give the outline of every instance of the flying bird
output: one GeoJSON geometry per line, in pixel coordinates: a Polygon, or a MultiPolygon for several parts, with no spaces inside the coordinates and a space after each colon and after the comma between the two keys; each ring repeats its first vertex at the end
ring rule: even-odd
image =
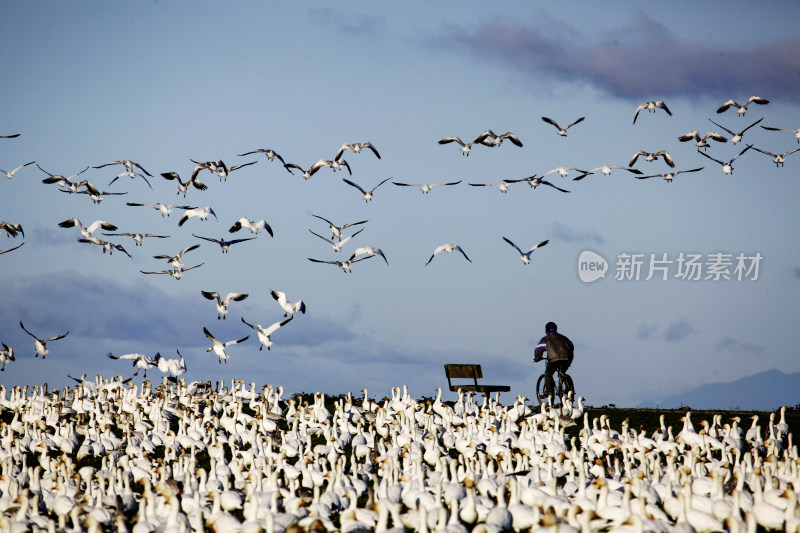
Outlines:
{"type": "Polygon", "coordinates": [[[205,264],[201,263],[190,267],[184,267],[166,270],[158,271],[140,271],[141,273],[146,274],[167,274],[176,279],[177,280],[181,279],[184,272],[197,268],[205,264]]]}
{"type": "Polygon", "coordinates": [[[113,184],[116,180],[122,177],[129,177],[130,179],[134,179],[137,177],[141,177],[148,185],[152,190],[152,186],[149,181],[144,174],[138,172],[132,171],[124,171],[119,174],[112,179],[109,183],[109,185],[113,184]]]}
{"type": "Polygon", "coordinates": [[[669,183],[671,183],[675,176],[684,173],[697,172],[703,169],[705,167],[700,167],[693,169],[687,170],[683,170],[661,174],[641,176],[634,176],[638,179],[658,178],[659,177],[663,178],[669,183]]]}
{"type": "Polygon", "coordinates": [[[167,379],[174,383],[177,383],[177,378],[186,372],[186,367],[185,360],[179,350],[176,350],[178,354],[179,358],[175,359],[166,359],[157,352],[155,359],[158,369],[162,372],[168,374],[167,379]]]}
{"type": "Polygon", "coordinates": [[[44,339],[37,338],[33,333],[26,329],[21,320],[19,323],[22,329],[29,335],[34,339],[35,349],[36,353],[35,357],[39,357],[40,354],[43,360],[49,352],[46,346],[47,342],[55,341],[61,339],[65,337],[69,334],[69,331],[61,335],[44,339]]]}
{"type": "Polygon", "coordinates": [[[795,133],[795,136],[794,136],[798,143],[800,143],[800,128],[796,129],[789,129],[770,127],[765,126],[761,126],[761,128],[771,131],[780,131],[791,132],[795,133]]]}
{"type": "Polygon", "coordinates": [[[177,254],[173,256],[167,255],[162,255],[152,256],[156,259],[165,259],[172,266],[176,269],[181,270],[185,268],[181,261],[183,255],[188,252],[196,249],[200,247],[200,244],[196,244],[190,246],[183,249],[177,254]]]}
{"type": "Polygon", "coordinates": [[[489,137],[489,130],[483,133],[470,143],[466,143],[456,136],[446,137],[437,142],[441,145],[448,144],[454,142],[461,146],[461,151],[463,156],[468,156],[472,148],[473,144],[480,144],[489,137]]]}
{"type": "Polygon", "coordinates": [[[664,110],[667,114],[671,116],[672,114],[666,104],[662,101],[648,101],[638,106],[633,120],[634,125],[641,110],[645,109],[650,112],[655,113],[656,110],[660,108],[664,110]]]}
{"type": "Polygon", "coordinates": [[[224,359],[226,363],[229,357],[225,350],[228,347],[245,341],[250,337],[248,336],[235,340],[233,340],[223,343],[217,339],[204,327],[203,330],[205,334],[212,342],[212,346],[206,350],[208,352],[213,351],[218,357],[220,365],[224,359]]]}
{"type": "Polygon", "coordinates": [[[121,251],[129,257],[133,258],[124,248],[121,244],[112,243],[98,238],[99,237],[90,237],[88,238],[79,238],[78,241],[84,243],[88,243],[96,245],[101,247],[103,252],[104,253],[108,252],[109,255],[113,255],[113,250],[117,250],[121,251]]]}
{"type": "Polygon", "coordinates": [[[14,247],[7,249],[0,249],[0,255],[11,252],[19,248],[26,243],[24,243],[24,242],[14,247]]]}
{"type": "Polygon", "coordinates": [[[274,237],[273,231],[269,224],[264,219],[254,222],[244,217],[242,217],[232,225],[228,232],[232,233],[236,232],[246,227],[252,234],[258,234],[260,230],[265,229],[270,236],[274,237]]]}
{"type": "Polygon", "coordinates": [[[342,238],[342,231],[347,228],[353,226],[363,224],[367,222],[367,220],[360,221],[356,222],[347,223],[341,226],[336,225],[328,219],[312,213],[312,217],[313,216],[327,222],[332,233],[332,238],[338,238],[340,241],[342,238]]]}
{"type": "Polygon", "coordinates": [[[388,266],[388,260],[385,255],[383,251],[378,248],[370,246],[365,246],[357,248],[349,259],[349,260],[353,260],[357,256],[364,254],[368,256],[379,255],[384,259],[388,266]]]}
{"type": "Polygon", "coordinates": [[[433,188],[440,186],[448,186],[460,184],[462,180],[458,180],[460,181],[446,183],[434,184],[411,184],[392,181],[393,184],[400,186],[404,186],[419,187],[422,193],[425,194],[429,193],[433,188]]]}
{"type": "Polygon", "coordinates": [[[642,171],[633,168],[625,167],[618,165],[604,165],[587,171],[583,174],[573,178],[573,181],[581,180],[587,176],[595,173],[599,171],[604,175],[610,175],[613,169],[620,169],[625,170],[634,174],[642,174],[642,171]]]}
{"type": "Polygon", "coordinates": [[[724,143],[728,141],[728,139],[720,134],[715,132],[709,131],[702,137],[700,135],[698,130],[694,130],[678,137],[679,142],[697,141],[695,145],[698,148],[707,148],[711,145],[708,142],[709,139],[724,143]]]}
{"type": "Polygon", "coordinates": [[[129,192],[114,192],[100,191],[89,187],[90,183],[85,190],[80,190],[58,189],[62,192],[70,194],[84,194],[88,195],[94,204],[98,204],[102,202],[103,196],[114,195],[125,195],[129,192]]]}
{"type": "MultiPolygon", "coordinates": [[[[518,179],[505,179],[504,181],[508,183],[526,182],[534,189],[540,185],[547,185],[560,191],[564,193],[568,193],[571,191],[556,186],[550,182],[534,175],[529,177],[518,179]]],[[[584,176],[579,177],[574,179],[579,179],[584,176]]]]}
{"type": "Polygon", "coordinates": [[[504,182],[502,183],[467,183],[471,186],[488,186],[497,187],[501,193],[507,193],[509,186],[510,182],[504,182]]]}
{"type": "Polygon", "coordinates": [[[167,238],[170,236],[152,234],[150,233],[134,233],[126,232],[124,233],[103,233],[103,235],[110,236],[127,236],[131,237],[134,241],[136,246],[142,246],[144,238],[167,238]]]}
{"type": "Polygon", "coordinates": [[[292,302],[287,299],[286,293],[274,290],[270,291],[272,297],[276,300],[285,312],[284,317],[300,312],[305,314],[306,310],[306,306],[302,300],[292,302]]]}
{"type": "Polygon", "coordinates": [[[316,233],[309,229],[310,233],[311,233],[320,238],[331,244],[334,252],[340,252],[345,244],[351,239],[364,230],[362,229],[344,238],[340,238],[338,241],[334,241],[316,233]]]}
{"type": "Polygon", "coordinates": [[[265,345],[269,351],[273,343],[270,337],[272,333],[292,320],[293,316],[289,318],[276,322],[267,328],[263,328],[260,324],[256,325],[253,325],[241,318],[242,322],[257,332],[258,338],[261,344],[258,351],[261,351],[265,345]]]}
{"type": "Polygon", "coordinates": [[[753,146],[753,149],[759,152],[769,156],[773,158],[773,162],[775,163],[777,167],[783,167],[784,165],[786,156],[787,156],[800,150],[800,148],[796,148],[792,150],[779,154],[775,154],[771,152],[753,146]]]}
{"type": "Polygon", "coordinates": [[[123,165],[128,172],[135,172],[136,167],[148,176],[152,177],[152,174],[151,174],[139,164],[133,161],[125,159],[126,160],[119,160],[113,161],[102,165],[91,167],[97,169],[102,168],[107,166],[118,165],[123,165]]]}
{"type": "Polygon", "coordinates": [[[731,99],[724,102],[716,111],[719,114],[724,112],[730,108],[736,108],[736,112],[740,117],[745,115],[748,107],[751,103],[762,105],[768,104],[770,100],[757,96],[751,96],[744,105],[738,104],[735,100],[731,99]]]}
{"type": "Polygon", "coordinates": [[[565,167],[561,166],[550,170],[541,176],[544,177],[554,173],[558,173],[562,177],[567,177],[570,170],[574,170],[581,173],[586,173],[586,171],[579,169],[575,167],[565,167]]]}
{"type": "Polygon", "coordinates": [[[132,360],[132,366],[137,367],[136,372],[132,375],[137,376],[140,370],[144,370],[144,375],[145,379],[147,370],[157,365],[157,361],[161,357],[159,352],[155,357],[151,358],[143,354],[137,353],[132,353],[116,356],[109,352],[108,351],[107,357],[113,360],[132,360]]]}
{"type": "Polygon", "coordinates": [[[632,167],[640,156],[644,157],[647,162],[655,161],[658,157],[662,157],[667,164],[669,166],[673,168],[676,167],[674,161],[666,150],[661,150],[654,153],[650,153],[643,150],[638,150],[632,157],[630,161],[628,166],[632,167]]]}
{"type": "Polygon", "coordinates": [[[217,243],[221,248],[222,253],[227,253],[230,249],[232,245],[237,243],[252,240],[256,238],[254,237],[228,240],[222,239],[217,239],[199,236],[194,234],[192,234],[194,237],[212,242],[217,243]]]}
{"type": "Polygon", "coordinates": [[[725,131],[732,136],[730,142],[734,145],[741,141],[743,136],[746,131],[762,121],[764,117],[754,122],[739,132],[735,132],[717,123],[710,119],[708,120],[725,131]]]}
{"type": "Polygon", "coordinates": [[[509,239],[503,236],[502,238],[519,252],[520,258],[525,266],[531,262],[531,255],[533,251],[548,244],[549,240],[542,241],[530,248],[527,252],[523,252],[518,246],[509,239]]]}
{"type": "Polygon", "coordinates": [[[194,217],[198,217],[201,221],[205,221],[208,216],[212,215],[218,220],[217,216],[211,207],[199,207],[186,210],[183,215],[179,221],[178,226],[182,226],[188,219],[194,217]]]}
{"type": "Polygon", "coordinates": [[[359,190],[362,194],[365,201],[368,202],[373,198],[373,194],[375,190],[391,178],[387,178],[383,180],[376,185],[369,191],[365,191],[361,186],[356,183],[345,178],[342,178],[344,182],[359,190]]]}
{"type": "Polygon", "coordinates": [[[169,180],[176,180],[178,184],[178,194],[183,194],[184,198],[189,191],[189,187],[192,186],[198,190],[206,190],[207,186],[197,179],[197,171],[195,171],[190,178],[190,179],[185,182],[182,181],[178,173],[174,172],[161,173],[161,176],[169,180]]]}
{"type": "Polygon", "coordinates": [[[378,159],[382,158],[381,157],[374,145],[369,142],[361,142],[359,143],[353,143],[351,144],[347,143],[343,144],[337,152],[336,156],[334,157],[334,161],[339,160],[342,156],[345,150],[349,150],[355,153],[360,153],[363,149],[368,148],[375,154],[378,159]]]}
{"type": "Polygon", "coordinates": [[[727,162],[721,161],[710,156],[704,152],[697,152],[702,155],[716,162],[722,166],[722,172],[725,174],[732,174],[733,169],[732,165],[735,160],[744,153],[754,146],[752,145],[747,145],[742,151],[727,162]]]}
{"type": "Polygon", "coordinates": [[[285,163],[284,166],[292,175],[294,173],[289,169],[295,168],[301,171],[303,178],[307,180],[311,178],[318,170],[327,166],[332,166],[333,162],[329,160],[325,159],[321,159],[316,162],[307,170],[304,169],[298,165],[293,163],[285,163]]]}
{"type": "Polygon", "coordinates": [[[560,126],[553,120],[547,117],[542,116],[541,119],[545,122],[555,126],[558,131],[558,135],[564,137],[568,136],[568,130],[573,126],[583,121],[586,117],[581,117],[572,122],[564,128],[560,126]]]}
{"type": "Polygon", "coordinates": [[[0,352],[0,366],[1,364],[0,371],[5,371],[5,365],[10,362],[15,361],[14,352],[13,348],[3,343],[3,348],[0,352]]]}
{"type": "Polygon", "coordinates": [[[307,259],[313,262],[332,264],[339,266],[343,271],[345,273],[351,272],[352,264],[363,260],[371,258],[373,256],[365,256],[360,258],[350,259],[343,261],[335,261],[320,260],[312,258],[307,259]]]}
{"type": "Polygon", "coordinates": [[[242,301],[248,297],[248,294],[233,292],[227,293],[225,297],[222,299],[219,293],[212,291],[205,291],[201,290],[201,294],[207,299],[216,301],[216,307],[218,314],[218,320],[226,318],[228,311],[228,306],[231,301],[242,301]]]}
{"type": "Polygon", "coordinates": [[[12,224],[4,221],[0,221],[0,232],[5,231],[8,237],[15,237],[20,233],[24,238],[24,232],[22,227],[20,223],[12,224]]]}
{"type": "Polygon", "coordinates": [[[483,134],[476,139],[473,143],[478,143],[490,147],[495,147],[500,145],[503,141],[507,139],[517,146],[522,148],[523,144],[522,141],[514,134],[512,132],[508,131],[500,135],[495,134],[492,130],[486,130],[483,134]]]}
{"type": "Polygon", "coordinates": [[[95,192],[98,191],[94,185],[86,179],[78,182],[72,182],[70,180],[88,170],[88,166],[81,171],[68,177],[64,177],[63,175],[56,175],[44,170],[37,162],[37,167],[50,176],[41,181],[46,184],[51,184],[55,183],[62,187],[66,188],[71,192],[76,193],[81,186],[86,186],[88,190],[95,192]]]}
{"type": "Polygon", "coordinates": [[[228,168],[228,167],[223,166],[216,171],[221,181],[226,180],[230,173],[241,168],[252,165],[256,163],[256,160],[251,162],[245,163],[232,166],[228,168]]]}
{"type": "Polygon", "coordinates": [[[167,204],[159,203],[140,203],[126,202],[126,205],[131,206],[143,206],[152,207],[161,213],[162,218],[166,216],[170,216],[172,208],[175,208],[185,210],[197,209],[195,207],[189,206],[184,206],[167,204]]]}
{"type": "Polygon", "coordinates": [[[470,262],[472,262],[467,255],[459,245],[447,243],[441,245],[436,248],[430,258],[425,264],[427,266],[433,259],[437,254],[443,251],[448,253],[452,253],[453,251],[457,251],[461,252],[464,257],[470,262]]]}
{"type": "Polygon", "coordinates": [[[12,179],[14,176],[16,172],[25,167],[35,163],[35,161],[32,161],[21,165],[10,171],[8,171],[0,169],[0,173],[3,173],[6,177],[8,179],[12,179]]]}
{"type": "Polygon", "coordinates": [[[269,149],[262,148],[237,155],[240,157],[257,153],[264,153],[268,160],[272,161],[277,158],[281,163],[285,165],[285,162],[282,156],[273,150],[269,149]]]}
{"type": "Polygon", "coordinates": [[[57,224],[63,228],[71,228],[77,226],[81,232],[81,236],[85,239],[89,239],[98,228],[102,228],[107,231],[116,231],[117,227],[113,224],[104,220],[96,220],[87,226],[86,227],[76,218],[69,218],[66,220],[57,224]]]}

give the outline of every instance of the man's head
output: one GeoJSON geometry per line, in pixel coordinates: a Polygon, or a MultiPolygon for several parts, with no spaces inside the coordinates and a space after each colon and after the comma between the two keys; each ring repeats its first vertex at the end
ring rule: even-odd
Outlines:
{"type": "Polygon", "coordinates": [[[546,333],[556,332],[557,330],[557,325],[553,322],[552,321],[547,323],[545,327],[546,333]]]}

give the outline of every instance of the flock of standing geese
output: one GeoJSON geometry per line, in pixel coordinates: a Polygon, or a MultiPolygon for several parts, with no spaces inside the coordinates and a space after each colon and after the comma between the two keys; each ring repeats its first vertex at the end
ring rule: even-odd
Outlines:
{"type": "MultiPolygon", "coordinates": [[[[74,378],[78,385],[48,392],[47,387],[0,389],[0,531],[295,531],[518,531],[755,531],[757,527],[800,531],[795,489],[800,483],[800,461],[781,408],[778,422],[774,412],[765,431],[755,416],[748,431],[715,417],[696,432],[688,411],[677,435],[667,426],[649,436],[625,424],[615,431],[605,415],[590,422],[580,399],[563,398],[559,408],[546,403],[532,411],[522,395],[509,407],[485,396],[482,404],[463,392],[452,408],[440,401],[417,402],[398,388],[380,403],[347,395],[330,409],[319,392],[311,405],[298,398],[282,399],[283,389],[266,386],[259,392],[237,380],[229,388],[185,380],[186,363],[179,351],[175,359],[134,353],[107,357],[130,362],[139,371],[156,368],[164,374],[160,387],[121,380],[74,378]],[[576,437],[564,430],[582,424],[576,437]]],[[[608,164],[585,170],[569,166],[499,183],[468,183],[507,192],[513,184],[546,185],[564,194],[570,191],[544,179],[551,175],[577,180],[622,169],[640,179],[659,177],[671,182],[679,174],[698,172],[702,167],[646,175],[634,164],[661,160],[673,170],[676,162],[666,150],[637,151],[627,165],[608,164]]],[[[698,153],[720,165],[724,174],[732,174],[734,161],[751,149],[769,156],[778,167],[799,148],[776,154],[749,144],[730,159],[708,156],[709,141],[737,144],[762,118],[738,131],[710,121],[728,134],[689,132],[679,137],[680,142],[694,142],[698,153]]],[[[130,237],[138,248],[148,239],[167,239],[168,235],[118,230],[116,225],[100,219],[88,224],[74,217],[58,223],[61,228],[78,228],[79,242],[130,255],[122,244],[97,237],[130,237]]],[[[323,168],[353,173],[343,154],[367,151],[381,158],[371,141],[343,144],[333,159],[321,159],[304,169],[268,147],[243,153],[238,157],[259,154],[308,180],[323,168]]],[[[254,160],[228,167],[223,161],[192,161],[196,167],[185,182],[176,171],[159,174],[177,185],[177,196],[208,189],[201,179],[206,171],[224,181],[236,170],[256,164],[254,160]]],[[[269,292],[283,310],[283,318],[266,327],[240,319],[270,351],[273,333],[306,311],[306,304],[272,288],[269,292]]],[[[103,191],[79,173],[66,177],[38,168],[47,175],[42,181],[68,194],[87,194],[94,204],[125,192],[103,191]]],[[[241,217],[228,228],[231,234],[247,229],[249,238],[217,239],[191,233],[195,239],[216,243],[225,254],[236,244],[275,233],[268,222],[241,217]]],[[[129,207],[151,207],[165,218],[180,210],[179,228],[194,219],[218,218],[211,206],[126,202],[129,207]]],[[[522,148],[518,135],[487,130],[468,143],[456,136],[440,139],[439,144],[457,144],[465,157],[476,147],[497,148],[505,141],[522,148]]],[[[170,267],[140,272],[180,278],[205,263],[184,264],[183,257],[201,246],[197,242],[171,254],[152,256],[170,267]]],[[[308,229],[338,252],[360,233],[366,220],[338,224],[312,213],[329,226],[330,238],[308,229]]],[[[345,260],[307,259],[351,272],[354,263],[379,256],[389,265],[387,255],[377,246],[361,246],[345,260]]],[[[398,187],[418,187],[423,194],[460,183],[405,183],[386,178],[370,188],[344,178],[368,202],[388,180],[398,187]]],[[[140,179],[152,190],[152,174],[136,161],[116,160],[92,168],[123,167],[108,186],[121,178],[140,179]]],[[[201,296],[215,304],[218,320],[226,319],[230,305],[248,298],[246,293],[202,291],[201,296]]],[[[202,328],[220,365],[230,359],[229,348],[249,339],[250,335],[222,342],[206,327],[202,328]]],[[[46,358],[48,346],[70,332],[39,338],[20,321],[20,327],[33,338],[36,357],[46,358]]],[[[716,112],[732,109],[742,118],[751,104],[766,105],[768,100],[753,95],[743,106],[729,99],[716,112]]],[[[550,242],[544,239],[526,250],[503,236],[527,266],[533,252],[550,242]]],[[[672,113],[663,101],[649,101],[636,108],[634,125],[641,111],[672,113]]],[[[0,230],[10,238],[25,237],[21,222],[0,222],[0,230]]],[[[425,266],[442,252],[457,252],[472,262],[460,244],[446,243],[435,248],[425,266]]],[[[562,137],[586,119],[582,116],[563,127],[551,118],[541,117],[562,137]]],[[[2,343],[0,366],[14,361],[14,348],[2,343]]],[[[2,173],[11,180],[34,160],[2,173]]],[[[761,126],[764,130],[793,132],[800,143],[800,130],[761,126]]],[[[24,242],[0,253],[19,251],[24,242]]]]}

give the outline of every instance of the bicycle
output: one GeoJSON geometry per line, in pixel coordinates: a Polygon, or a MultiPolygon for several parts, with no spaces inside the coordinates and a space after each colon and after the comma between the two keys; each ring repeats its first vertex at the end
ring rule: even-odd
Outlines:
{"type": "Polygon", "coordinates": [[[539,404],[543,403],[552,394],[562,399],[570,393],[574,394],[574,384],[572,378],[559,367],[554,375],[555,392],[551,393],[545,390],[545,384],[546,372],[544,373],[538,378],[536,386],[536,394],[539,404]]]}

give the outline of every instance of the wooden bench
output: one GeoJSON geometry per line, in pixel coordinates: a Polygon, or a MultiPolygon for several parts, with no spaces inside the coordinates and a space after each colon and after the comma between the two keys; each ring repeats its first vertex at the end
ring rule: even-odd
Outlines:
{"type": "Polygon", "coordinates": [[[510,391],[510,386],[504,385],[491,385],[479,384],[477,380],[483,378],[481,367],[479,364],[446,364],[444,365],[450,391],[457,391],[459,390],[479,392],[486,394],[494,392],[506,392],[510,391]],[[470,379],[474,382],[470,384],[453,385],[451,380],[454,379],[470,379]]]}

